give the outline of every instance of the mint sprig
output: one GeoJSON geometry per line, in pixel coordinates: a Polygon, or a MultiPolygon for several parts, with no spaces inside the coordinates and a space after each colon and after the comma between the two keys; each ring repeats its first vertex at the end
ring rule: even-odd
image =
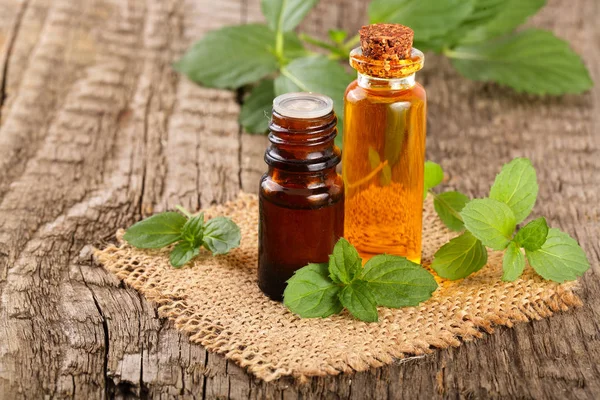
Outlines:
{"type": "Polygon", "coordinates": [[[205,222],[203,213],[194,216],[182,207],[178,206],[177,208],[185,215],[175,212],[166,212],[154,215],[133,225],[128,229],[123,237],[129,244],[137,248],[150,249],[162,248],[176,243],[170,254],[170,262],[172,266],[177,268],[186,264],[199,254],[202,245],[214,255],[225,254],[232,249],[239,246],[241,238],[240,228],[231,219],[224,217],[216,217],[205,222]]]}
{"type": "Polygon", "coordinates": [[[379,255],[372,258],[362,268],[362,261],[354,247],[342,237],[336,244],[328,263],[310,264],[300,269],[289,279],[284,294],[284,304],[289,310],[303,318],[325,317],[341,312],[344,307],[356,318],[368,322],[378,321],[377,306],[396,308],[408,306],[415,306],[431,297],[438,285],[431,273],[418,264],[412,262],[403,257],[388,255],[379,255]]]}
{"type": "MultiPolygon", "coordinates": [[[[415,32],[415,47],[425,51],[432,51],[448,57],[457,71],[468,79],[494,82],[508,86],[519,92],[558,95],[566,93],[580,93],[591,88],[593,83],[581,57],[574,52],[567,43],[546,30],[532,29],[518,31],[519,27],[544,6],[546,0],[371,0],[367,14],[369,23],[399,23],[412,27],[415,32]]],[[[207,87],[242,89],[246,95],[242,105],[239,121],[248,133],[266,133],[273,98],[288,91],[313,91],[325,94],[332,98],[339,121],[343,120],[343,96],[346,86],[355,77],[344,70],[350,50],[360,44],[358,35],[350,36],[343,30],[330,30],[327,39],[316,38],[304,33],[295,34],[294,30],[319,0],[261,0],[261,8],[267,23],[231,26],[208,32],[175,64],[175,68],[193,81],[207,87]],[[322,49],[325,54],[308,51],[306,45],[322,49]]],[[[337,143],[341,144],[341,128],[337,143]]]]}
{"type": "MultiPolygon", "coordinates": [[[[576,241],[567,234],[557,229],[549,228],[544,217],[532,220],[515,233],[516,225],[528,217],[534,207],[538,192],[538,184],[535,170],[529,159],[517,158],[504,166],[492,185],[489,198],[469,200],[466,196],[458,192],[448,192],[437,194],[430,187],[428,191],[434,198],[435,209],[442,221],[452,230],[466,230],[463,234],[451,240],[435,253],[432,267],[440,277],[453,280],[463,278],[481,269],[487,261],[487,247],[494,250],[504,250],[502,279],[506,281],[515,281],[523,272],[527,262],[544,279],[560,282],[575,279],[583,274],[590,266],[585,254],[576,241]]],[[[425,176],[425,187],[429,187],[432,179],[425,176]]],[[[434,181],[439,181],[439,171],[434,171],[434,181]]],[[[426,173],[433,170],[425,168],[426,173]]]]}

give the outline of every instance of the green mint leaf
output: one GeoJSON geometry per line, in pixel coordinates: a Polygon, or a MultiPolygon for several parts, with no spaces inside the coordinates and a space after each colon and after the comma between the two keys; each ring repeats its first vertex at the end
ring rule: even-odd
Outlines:
{"type": "Polygon", "coordinates": [[[186,241],[181,241],[174,247],[170,254],[170,264],[174,267],[179,268],[187,263],[199,254],[199,247],[190,242],[186,241]]]}
{"type": "Polygon", "coordinates": [[[502,281],[515,281],[523,272],[525,265],[525,258],[519,247],[515,242],[511,242],[506,249],[503,258],[503,272],[502,281]]]}
{"type": "Polygon", "coordinates": [[[317,2],[317,0],[261,0],[261,8],[269,27],[276,32],[284,32],[293,30],[304,18],[317,2]]]}
{"type": "Polygon", "coordinates": [[[249,96],[244,100],[239,117],[239,122],[248,133],[257,134],[263,134],[267,132],[271,113],[273,100],[275,96],[274,91],[274,84],[273,80],[268,79],[262,81],[256,86],[252,90],[249,96]]]}
{"type": "Polygon", "coordinates": [[[187,220],[182,229],[182,233],[181,237],[193,245],[193,247],[199,247],[202,245],[204,225],[204,213],[200,213],[199,215],[193,216],[187,220]]]}
{"type": "Polygon", "coordinates": [[[424,168],[424,192],[423,197],[424,199],[427,195],[428,190],[438,185],[442,182],[444,177],[444,173],[442,167],[438,164],[431,161],[426,161],[424,168]]]}
{"type": "Polygon", "coordinates": [[[550,228],[548,234],[546,241],[540,249],[533,251],[526,250],[527,259],[534,270],[545,279],[561,283],[565,281],[573,280],[582,275],[589,269],[590,265],[584,252],[577,242],[567,234],[555,228],[550,228]]]}
{"type": "Polygon", "coordinates": [[[451,230],[459,232],[465,228],[460,213],[464,207],[469,202],[469,198],[465,195],[456,191],[450,191],[439,194],[434,197],[434,209],[444,224],[451,230]]]}
{"type": "Polygon", "coordinates": [[[501,171],[497,176],[490,190],[490,198],[506,203],[514,213],[517,223],[521,222],[529,215],[535,204],[538,192],[538,186],[536,172],[529,159],[525,158],[516,158],[504,165],[501,171]]]}
{"type": "Polygon", "coordinates": [[[458,30],[462,30],[463,26],[469,28],[462,31],[463,35],[459,39],[462,44],[481,42],[492,38],[513,32],[516,28],[524,23],[527,19],[538,11],[545,4],[546,0],[475,0],[475,9],[472,14],[458,30]]]}
{"type": "Polygon", "coordinates": [[[478,239],[485,245],[495,250],[503,250],[509,243],[516,226],[514,214],[506,204],[497,200],[489,199],[475,199],[470,201],[463,209],[460,214],[463,220],[465,227],[478,239]]]}
{"type": "Polygon", "coordinates": [[[408,306],[416,306],[420,303],[430,298],[432,294],[438,286],[432,274],[425,269],[420,265],[412,262],[403,257],[390,255],[378,255],[368,260],[362,273],[360,279],[367,282],[368,288],[373,295],[377,305],[394,308],[398,308],[408,306]]]}
{"type": "Polygon", "coordinates": [[[504,85],[510,86],[518,92],[526,92],[540,95],[544,94],[557,95],[568,93],[581,93],[591,88],[593,84],[589,73],[580,57],[570,48],[568,43],[554,36],[551,32],[535,29],[531,29],[497,39],[471,45],[463,45],[445,52],[451,59],[454,66],[464,77],[478,81],[492,81],[504,85]]]}
{"type": "Polygon", "coordinates": [[[204,228],[203,243],[204,247],[213,253],[213,255],[224,254],[228,253],[230,250],[239,246],[241,238],[240,228],[230,219],[225,217],[216,217],[211,219],[206,223],[204,228]]]}
{"type": "Polygon", "coordinates": [[[542,216],[530,222],[518,231],[513,240],[518,245],[530,251],[535,251],[542,247],[546,241],[549,230],[546,220],[542,216]]]}
{"type": "Polygon", "coordinates": [[[303,318],[327,317],[333,314],[338,314],[344,308],[337,297],[341,287],[330,280],[327,262],[320,264],[310,264],[296,271],[292,277],[287,281],[287,285],[284,294],[284,305],[292,312],[303,318]]]}
{"type": "Polygon", "coordinates": [[[277,96],[285,93],[301,91],[321,93],[332,98],[334,102],[334,108],[338,118],[338,134],[336,138],[336,144],[341,144],[342,133],[343,109],[343,97],[347,86],[353,79],[338,62],[334,61],[322,56],[311,56],[307,57],[298,58],[292,61],[281,70],[281,75],[275,79],[275,93],[277,96]]]}
{"type": "Polygon", "coordinates": [[[397,23],[409,26],[414,30],[416,40],[423,41],[446,34],[458,26],[473,11],[473,5],[471,1],[457,0],[446,0],[441,2],[438,0],[374,0],[369,4],[368,12],[370,19],[370,23],[397,23]]]}
{"type": "Polygon", "coordinates": [[[275,40],[275,33],[266,26],[261,24],[250,24],[246,25],[232,26],[209,32],[200,40],[194,44],[180,60],[174,65],[177,71],[186,75],[193,81],[207,87],[226,88],[237,88],[254,82],[278,70],[278,61],[272,50],[275,40]]]}
{"type": "Polygon", "coordinates": [[[354,280],[351,284],[344,287],[339,294],[339,299],[342,305],[356,318],[362,321],[369,322],[378,322],[378,315],[375,298],[371,292],[367,283],[367,282],[360,280],[354,280]]]}
{"type": "Polygon", "coordinates": [[[371,170],[380,169],[380,182],[381,186],[388,186],[391,182],[392,176],[392,172],[389,163],[385,164],[382,163],[379,153],[372,147],[370,146],[368,150],[368,157],[371,168],[371,170]]]}
{"type": "Polygon", "coordinates": [[[479,270],[487,263],[487,252],[485,246],[474,236],[469,232],[465,232],[459,236],[452,239],[441,247],[434,255],[434,260],[431,267],[440,277],[452,280],[462,279],[479,270]]]}
{"type": "Polygon", "coordinates": [[[128,229],[123,237],[130,245],[139,248],[161,248],[171,244],[179,240],[181,235],[182,228],[186,222],[186,218],[182,215],[176,212],[164,212],[150,217],[135,224],[128,229]]]}
{"type": "Polygon", "coordinates": [[[331,41],[337,44],[342,44],[346,39],[348,35],[348,31],[342,30],[331,29],[328,31],[328,35],[331,41]]]}
{"type": "Polygon", "coordinates": [[[349,284],[362,269],[362,261],[356,249],[344,238],[340,238],[334,247],[333,252],[329,259],[329,267],[330,277],[334,283],[349,284]]]}

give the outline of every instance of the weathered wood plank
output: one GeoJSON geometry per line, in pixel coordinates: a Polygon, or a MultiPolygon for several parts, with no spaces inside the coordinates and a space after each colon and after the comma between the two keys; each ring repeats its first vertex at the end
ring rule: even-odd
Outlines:
{"type": "MultiPolygon", "coordinates": [[[[445,397],[594,398],[600,396],[600,309],[598,188],[600,89],[584,96],[544,99],[516,95],[493,85],[472,83],[458,76],[441,57],[429,57],[426,70],[420,77],[427,85],[429,97],[429,156],[451,173],[450,185],[473,195],[483,195],[501,164],[520,154],[533,158],[542,184],[536,215],[546,215],[551,223],[578,237],[594,265],[581,286],[586,307],[544,320],[514,327],[465,345],[369,372],[312,380],[300,387],[285,379],[268,385],[247,375],[242,369],[190,342],[167,322],[158,318],[153,307],[91,261],[91,247],[112,239],[114,231],[150,213],[182,204],[193,209],[233,198],[241,188],[253,191],[264,166],[262,159],[266,138],[242,134],[236,121],[239,108],[232,93],[200,88],[177,76],[169,66],[194,39],[221,25],[262,20],[258,0],[239,1],[145,0],[130,1],[0,0],[0,80],[3,94],[0,109],[0,315],[0,398],[110,398],[114,397],[189,398],[432,398],[445,397]]],[[[555,0],[532,22],[568,39],[587,61],[597,82],[600,78],[600,32],[594,27],[600,13],[597,2],[581,0],[568,4],[555,0]]],[[[301,27],[318,37],[334,26],[354,30],[364,21],[366,3],[358,0],[322,1],[301,27]]]]}

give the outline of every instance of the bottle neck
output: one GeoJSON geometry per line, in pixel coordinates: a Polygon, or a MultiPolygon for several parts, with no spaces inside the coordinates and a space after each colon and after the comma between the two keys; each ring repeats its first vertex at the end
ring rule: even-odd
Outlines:
{"type": "Polygon", "coordinates": [[[360,87],[367,89],[375,89],[398,90],[403,90],[411,88],[415,85],[415,73],[399,78],[383,78],[371,76],[358,72],[357,75],[357,82],[360,87]]]}
{"type": "Polygon", "coordinates": [[[270,144],[265,153],[265,162],[270,166],[269,170],[275,169],[289,172],[310,173],[334,169],[341,159],[341,150],[333,143],[337,132],[336,124],[337,118],[333,112],[322,117],[306,119],[291,118],[283,116],[274,111],[269,126],[269,138],[270,144]]]}

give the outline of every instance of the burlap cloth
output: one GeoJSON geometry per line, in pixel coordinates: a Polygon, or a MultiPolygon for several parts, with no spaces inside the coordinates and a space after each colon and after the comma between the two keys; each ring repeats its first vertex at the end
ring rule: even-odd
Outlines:
{"type": "MultiPolygon", "coordinates": [[[[286,375],[302,378],[363,370],[384,365],[407,356],[428,353],[437,348],[460,345],[461,341],[480,337],[484,331],[491,333],[494,325],[511,326],[516,322],[548,317],[554,312],[581,304],[574,292],[575,282],[556,284],[542,280],[528,266],[521,278],[511,283],[501,281],[501,253],[491,252],[487,267],[468,278],[454,282],[437,279],[440,286],[431,299],[419,306],[400,309],[379,308],[379,323],[367,323],[355,320],[346,313],[323,319],[301,319],[293,315],[281,304],[268,299],[258,290],[256,277],[258,208],[256,195],[240,194],[237,200],[205,210],[207,219],[221,214],[229,216],[240,226],[242,234],[241,247],[224,256],[213,257],[204,252],[190,265],[177,270],[169,265],[168,250],[139,250],[121,242],[122,229],[118,234],[120,244],[96,251],[97,261],[158,306],[159,315],[171,319],[177,328],[187,333],[191,340],[236,362],[261,379],[270,381],[286,375]]],[[[424,206],[423,255],[424,265],[429,264],[435,251],[454,235],[445,228],[433,210],[432,201],[428,199],[424,206]]]]}

